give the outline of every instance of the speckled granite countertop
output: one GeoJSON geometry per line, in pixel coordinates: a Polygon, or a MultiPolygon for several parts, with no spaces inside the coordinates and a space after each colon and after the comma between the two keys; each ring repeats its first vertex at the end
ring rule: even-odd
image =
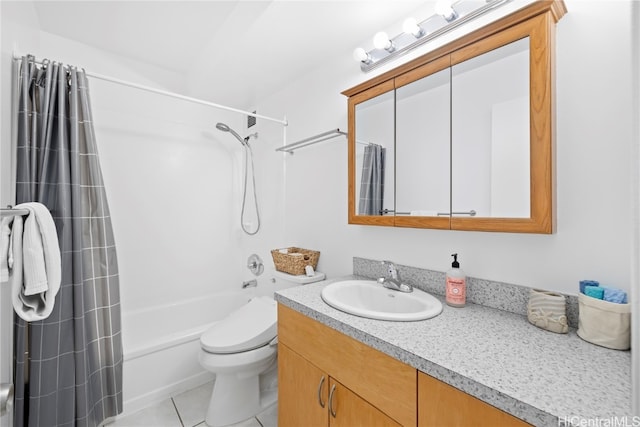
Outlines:
{"type": "Polygon", "coordinates": [[[393,322],[368,319],[351,315],[335,309],[323,302],[320,295],[322,288],[332,281],[327,281],[287,289],[276,293],[275,298],[278,302],[399,360],[536,426],[559,426],[584,423],[588,419],[609,419],[615,417],[631,417],[631,356],[629,351],[610,350],[586,342],[579,338],[573,329],[567,334],[557,334],[542,330],[530,324],[524,316],[469,303],[465,308],[453,308],[445,305],[442,314],[432,319],[416,322],[393,322]]]}

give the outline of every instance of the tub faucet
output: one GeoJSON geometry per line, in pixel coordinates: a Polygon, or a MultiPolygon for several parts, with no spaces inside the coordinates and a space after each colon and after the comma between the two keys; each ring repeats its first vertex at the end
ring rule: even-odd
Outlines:
{"type": "Polygon", "coordinates": [[[413,286],[401,282],[400,276],[395,265],[390,261],[382,261],[382,264],[386,266],[389,277],[386,278],[384,277],[378,279],[378,283],[382,284],[385,287],[394,290],[408,293],[413,291],[413,286]]]}
{"type": "Polygon", "coordinates": [[[256,279],[254,279],[252,280],[246,281],[242,283],[242,288],[245,289],[251,287],[257,287],[258,284],[256,279]]]}

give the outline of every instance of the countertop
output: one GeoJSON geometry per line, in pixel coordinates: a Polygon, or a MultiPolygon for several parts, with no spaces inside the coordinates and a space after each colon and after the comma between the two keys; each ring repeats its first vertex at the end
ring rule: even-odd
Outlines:
{"type": "MultiPolygon", "coordinates": [[[[529,323],[524,316],[475,304],[468,304],[462,308],[453,308],[446,305],[442,297],[443,313],[432,319],[414,322],[390,322],[357,317],[332,308],[321,300],[321,289],[333,281],[326,281],[287,289],[274,294],[276,301],[378,350],[536,426],[580,425],[588,420],[627,417],[631,423],[631,351],[617,351],[597,346],[580,339],[573,328],[568,334],[557,334],[543,330],[529,323]]],[[[351,276],[335,280],[358,278],[351,276]]]]}

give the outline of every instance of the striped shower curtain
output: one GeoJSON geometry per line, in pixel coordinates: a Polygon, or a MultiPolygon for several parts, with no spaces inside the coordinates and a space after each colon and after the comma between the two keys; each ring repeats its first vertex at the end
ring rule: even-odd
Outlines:
{"type": "Polygon", "coordinates": [[[17,109],[17,203],[39,201],[50,210],[55,222],[62,256],[62,282],[52,314],[45,320],[28,323],[15,315],[15,426],[97,426],[104,420],[122,412],[122,355],[118,266],[112,228],[95,141],[86,75],[83,71],[46,60],[40,67],[30,55],[14,65],[15,99],[13,108],[17,109]]]}
{"type": "Polygon", "coordinates": [[[359,215],[382,215],[384,196],[385,164],[385,148],[374,144],[370,144],[365,147],[364,152],[363,163],[360,186],[360,190],[358,212],[359,215]]]}

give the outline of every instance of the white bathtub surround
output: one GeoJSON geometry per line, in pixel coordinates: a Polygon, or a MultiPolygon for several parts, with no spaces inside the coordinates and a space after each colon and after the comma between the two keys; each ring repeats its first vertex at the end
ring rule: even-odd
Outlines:
{"type": "Polygon", "coordinates": [[[130,414],[150,405],[163,401],[172,396],[211,381],[215,377],[198,364],[199,340],[202,333],[232,311],[246,303],[254,294],[254,290],[239,290],[222,292],[169,304],[132,311],[123,314],[124,385],[124,415],[130,414]]]}

